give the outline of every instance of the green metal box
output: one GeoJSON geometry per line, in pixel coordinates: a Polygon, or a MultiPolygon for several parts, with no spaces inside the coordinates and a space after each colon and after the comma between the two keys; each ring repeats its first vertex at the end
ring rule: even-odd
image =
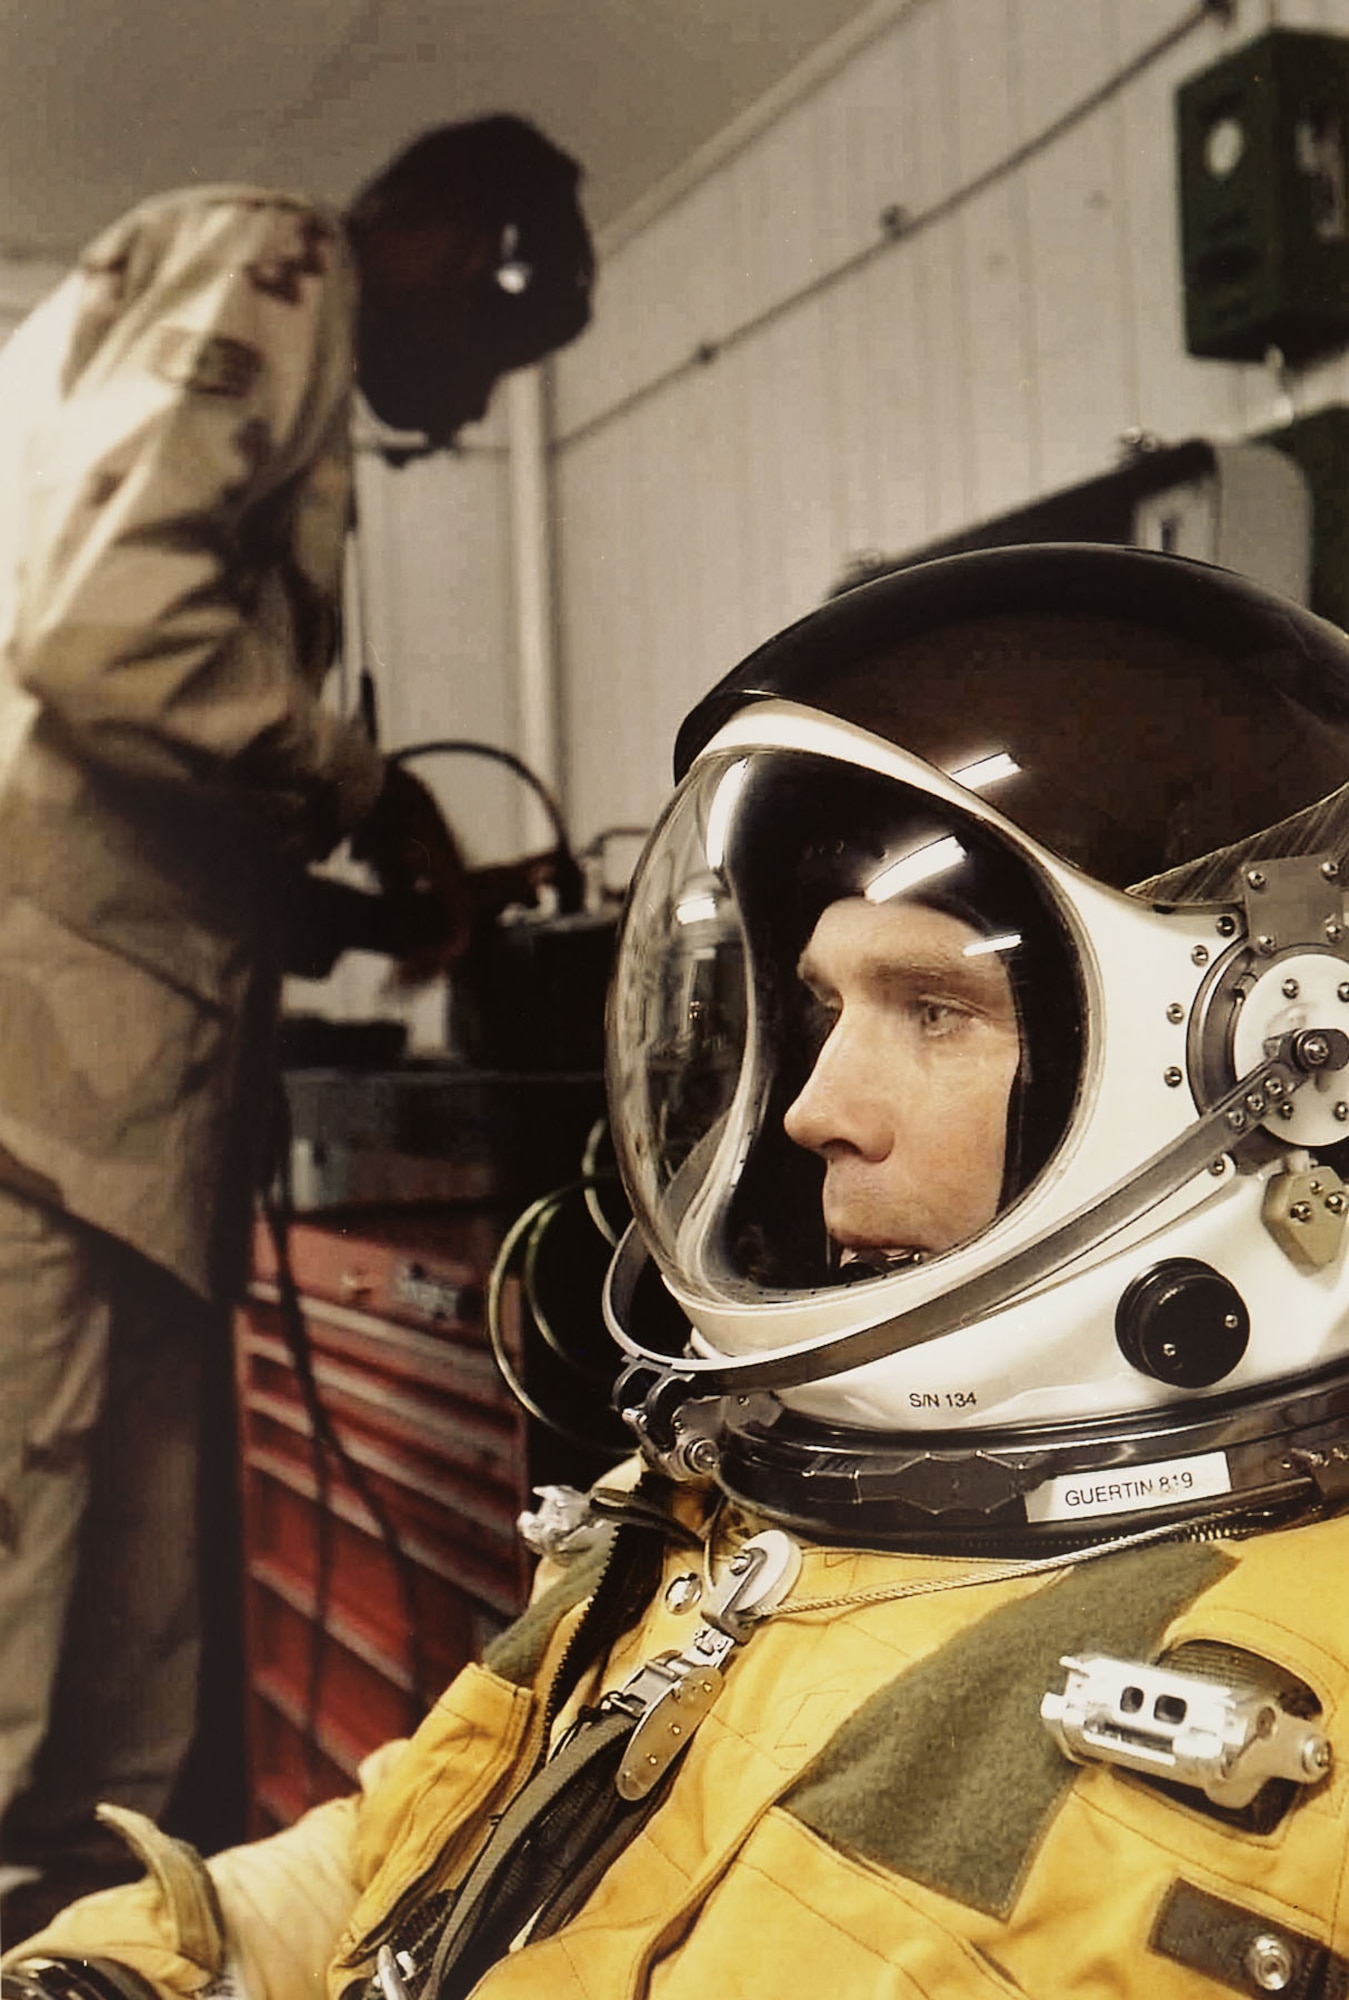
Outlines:
{"type": "Polygon", "coordinates": [[[1186,83],[1177,92],[1181,226],[1187,351],[1199,357],[1260,361],[1272,346],[1294,361],[1332,348],[1349,337],[1349,36],[1274,29],[1186,83]]]}

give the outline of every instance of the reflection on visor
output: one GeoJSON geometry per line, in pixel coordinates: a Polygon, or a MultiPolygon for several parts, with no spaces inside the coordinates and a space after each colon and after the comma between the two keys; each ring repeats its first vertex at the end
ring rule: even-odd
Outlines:
{"type": "Polygon", "coordinates": [[[705,759],[680,790],[634,884],[617,970],[610,1040],[610,1091],[620,1162],[636,1213],[663,1269],[682,1291],[733,1299],[847,1282],[866,1270],[941,1254],[978,1232],[1032,1181],[1064,1135],[1078,1083],[1081,1031],[1080,981],[1070,940],[1049,888],[1003,839],[957,808],[877,772],[799,750],[705,759]]]}
{"type": "Polygon", "coordinates": [[[871,902],[882,903],[911,893],[920,887],[948,874],[968,859],[967,852],[953,836],[926,843],[915,852],[890,862],[865,885],[864,896],[871,902]]]}

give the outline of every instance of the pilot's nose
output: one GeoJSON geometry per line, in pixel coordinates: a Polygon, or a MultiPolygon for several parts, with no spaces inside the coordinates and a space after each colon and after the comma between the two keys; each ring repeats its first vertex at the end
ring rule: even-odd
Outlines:
{"type": "Polygon", "coordinates": [[[885,1159],[889,1153],[894,1139],[886,1092],[879,1088],[876,1052],[864,1031],[844,1015],[834,1026],[802,1091],[784,1114],[784,1131],[796,1145],[824,1154],[836,1148],[848,1148],[875,1162],[885,1159]]]}

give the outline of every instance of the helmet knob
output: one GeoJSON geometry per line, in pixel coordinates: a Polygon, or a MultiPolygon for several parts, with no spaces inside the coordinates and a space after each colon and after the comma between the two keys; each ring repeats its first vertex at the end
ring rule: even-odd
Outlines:
{"type": "Polygon", "coordinates": [[[1166,1259],[1132,1281],[1117,1304],[1115,1320],[1117,1342],[1126,1359],[1140,1372],[1177,1388],[1207,1387],[1231,1373],[1243,1356],[1249,1339],[1250,1319],[1245,1303],[1231,1282],[1204,1262],[1186,1258],[1166,1259]]]}

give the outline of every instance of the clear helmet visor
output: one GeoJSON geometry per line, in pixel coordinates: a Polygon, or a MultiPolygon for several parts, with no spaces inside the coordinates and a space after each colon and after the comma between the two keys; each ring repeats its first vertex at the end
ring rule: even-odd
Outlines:
{"type": "Polygon", "coordinates": [[[610,1102],[621,1169],[641,1232],[666,1277],[682,1297],[751,1302],[864,1280],[943,1255],[974,1239],[1036,1179],[1065,1136],[1079,1084],[1082,1043],[1081,979],[1070,933],[1048,883],[1004,834],[922,786],[835,757],[781,748],[707,755],[676,794],[635,878],[617,966],[610,1024],[610,1102]]]}

